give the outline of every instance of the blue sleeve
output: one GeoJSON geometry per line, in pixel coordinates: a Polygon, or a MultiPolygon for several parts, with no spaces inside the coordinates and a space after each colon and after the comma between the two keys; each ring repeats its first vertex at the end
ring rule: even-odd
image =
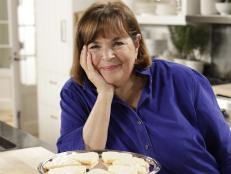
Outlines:
{"type": "Polygon", "coordinates": [[[199,128],[205,140],[206,146],[208,150],[215,158],[219,165],[222,174],[231,174],[231,133],[230,128],[226,122],[223,116],[217,103],[216,98],[210,85],[207,79],[203,76],[198,73],[196,73],[194,77],[194,87],[195,105],[199,128]]]}
{"type": "Polygon", "coordinates": [[[85,124],[87,112],[84,109],[84,105],[81,99],[81,93],[80,93],[75,89],[76,90],[67,89],[63,88],[61,92],[61,103],[60,101],[61,109],[61,135],[57,143],[58,152],[68,151],[73,150],[83,150],[85,149],[85,145],[83,139],[82,133],[84,124],[85,124]]]}

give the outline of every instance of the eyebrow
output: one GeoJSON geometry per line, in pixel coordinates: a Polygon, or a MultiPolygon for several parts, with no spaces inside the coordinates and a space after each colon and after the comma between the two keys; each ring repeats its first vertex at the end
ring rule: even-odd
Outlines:
{"type": "Polygon", "coordinates": [[[112,40],[112,41],[116,41],[122,39],[121,37],[117,37],[112,40]]]}
{"type": "MultiPolygon", "coordinates": [[[[124,37],[116,37],[112,39],[112,41],[116,41],[122,39],[124,37]]],[[[98,43],[100,42],[94,41],[91,43],[98,43]]]]}
{"type": "Polygon", "coordinates": [[[95,41],[94,41],[89,44],[99,44],[99,42],[95,41]]]}
{"type": "MultiPolygon", "coordinates": [[[[117,41],[121,39],[123,39],[123,37],[116,37],[112,39],[113,42],[117,41]]],[[[96,41],[94,41],[89,44],[100,44],[100,42],[96,41]]]]}

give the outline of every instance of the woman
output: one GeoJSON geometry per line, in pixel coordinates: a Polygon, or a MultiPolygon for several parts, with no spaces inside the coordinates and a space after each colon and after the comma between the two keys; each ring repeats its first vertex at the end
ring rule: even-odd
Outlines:
{"type": "Polygon", "coordinates": [[[78,24],[76,35],[76,44],[71,79],[66,82],[61,92],[61,106],[62,110],[61,127],[61,135],[57,144],[59,152],[84,149],[90,150],[99,149],[112,149],[129,151],[143,154],[157,159],[162,164],[161,174],[176,174],[180,173],[189,174],[231,174],[231,140],[230,129],[224,120],[208,81],[200,74],[188,68],[177,64],[159,60],[151,61],[146,49],[139,26],[132,12],[122,3],[116,2],[112,3],[93,4],[83,15],[78,24]]]}

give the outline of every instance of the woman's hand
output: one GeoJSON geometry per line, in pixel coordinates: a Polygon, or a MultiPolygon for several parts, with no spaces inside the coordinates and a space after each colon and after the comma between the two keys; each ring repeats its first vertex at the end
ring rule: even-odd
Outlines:
{"type": "Polygon", "coordinates": [[[85,44],[84,47],[82,49],[80,57],[80,64],[84,70],[88,78],[95,86],[97,90],[98,94],[105,93],[111,93],[113,96],[114,92],[114,86],[107,83],[102,76],[94,67],[92,61],[92,57],[91,53],[87,50],[87,46],[85,44]]]}

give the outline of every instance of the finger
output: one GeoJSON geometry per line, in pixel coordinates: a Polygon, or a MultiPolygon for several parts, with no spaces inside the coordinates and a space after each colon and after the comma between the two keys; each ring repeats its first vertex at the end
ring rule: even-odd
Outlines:
{"type": "Polygon", "coordinates": [[[89,77],[93,79],[96,78],[97,75],[98,77],[99,73],[98,72],[93,65],[92,58],[92,56],[90,52],[88,52],[87,55],[87,63],[88,75],[92,77],[89,77]]]}
{"type": "Polygon", "coordinates": [[[80,58],[80,64],[85,71],[87,70],[86,67],[87,69],[87,64],[86,66],[87,62],[86,63],[87,59],[86,61],[87,57],[87,54],[86,45],[84,45],[81,51],[80,58]]]}
{"type": "Polygon", "coordinates": [[[92,56],[90,52],[88,50],[87,55],[87,67],[90,71],[94,71],[94,68],[92,62],[92,56]]]}
{"type": "Polygon", "coordinates": [[[86,50],[86,46],[84,45],[81,51],[80,58],[80,63],[84,65],[86,62],[86,58],[85,60],[86,55],[85,57],[86,53],[85,54],[86,50]]]}
{"type": "Polygon", "coordinates": [[[92,81],[94,84],[95,79],[99,79],[97,78],[101,75],[99,73],[95,68],[92,61],[92,55],[88,50],[87,57],[87,62],[88,76],[92,81]]]}
{"type": "Polygon", "coordinates": [[[93,63],[92,59],[92,55],[91,52],[88,52],[89,56],[89,60],[88,58],[89,62],[88,66],[89,70],[93,71],[98,74],[99,74],[93,63]]]}

